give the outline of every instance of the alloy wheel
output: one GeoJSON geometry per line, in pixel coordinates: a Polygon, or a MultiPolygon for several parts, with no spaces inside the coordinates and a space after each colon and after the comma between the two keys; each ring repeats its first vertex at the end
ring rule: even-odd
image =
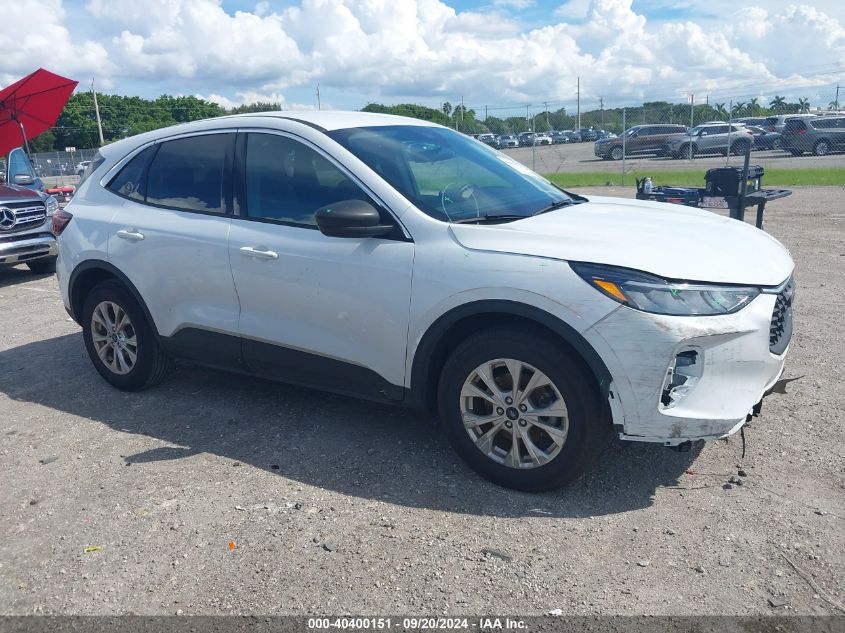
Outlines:
{"type": "Polygon", "coordinates": [[[471,372],[465,381],[460,393],[460,409],[465,429],[477,448],[489,458],[505,466],[520,469],[536,468],[553,460],[560,452],[566,441],[569,428],[569,414],[561,392],[549,377],[535,367],[518,360],[506,358],[492,360],[484,363],[471,372]]]}
{"type": "Polygon", "coordinates": [[[134,367],[137,360],[138,347],[135,329],[126,311],[119,305],[111,301],[102,301],[94,308],[91,321],[91,332],[93,344],[99,358],[105,367],[115,374],[122,375],[128,374],[134,367]]]}

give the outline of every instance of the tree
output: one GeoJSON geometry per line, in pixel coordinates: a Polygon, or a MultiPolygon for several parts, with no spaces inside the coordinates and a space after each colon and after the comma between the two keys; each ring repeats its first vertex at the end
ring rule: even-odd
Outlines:
{"type": "Polygon", "coordinates": [[[798,104],[800,108],[800,112],[805,113],[809,113],[810,109],[810,103],[808,98],[802,98],[804,97],[798,99],[798,104]]]}
{"type": "Polygon", "coordinates": [[[747,107],[749,116],[755,116],[758,114],[758,110],[760,110],[759,99],[758,97],[753,97],[749,102],[747,107]]]}
{"type": "Polygon", "coordinates": [[[714,106],[714,110],[718,118],[724,120],[728,119],[728,113],[724,103],[716,103],[714,106]]]}
{"type": "Polygon", "coordinates": [[[735,116],[741,115],[744,111],[747,105],[743,102],[738,102],[732,107],[731,113],[735,116]]]}
{"type": "Polygon", "coordinates": [[[449,101],[442,103],[441,109],[444,114],[448,117],[451,116],[452,111],[452,107],[449,101]]]}
{"type": "Polygon", "coordinates": [[[786,101],[784,97],[776,95],[769,104],[771,109],[776,112],[780,111],[784,109],[786,105],[786,101]]]}

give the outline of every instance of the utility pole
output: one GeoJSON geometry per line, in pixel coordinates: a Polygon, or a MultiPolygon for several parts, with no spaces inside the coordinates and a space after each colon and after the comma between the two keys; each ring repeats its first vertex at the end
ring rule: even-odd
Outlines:
{"type": "Polygon", "coordinates": [[[487,122],[488,116],[488,107],[489,106],[485,105],[485,123],[487,122]]]}
{"type": "Polygon", "coordinates": [[[92,92],[95,111],[96,120],[98,129],[99,141],[100,148],[104,145],[104,140],[100,115],[98,107],[97,95],[94,86],[94,79],[92,76],[91,92],[92,92]]]}
{"type": "Polygon", "coordinates": [[[530,121],[530,114],[529,110],[530,108],[530,104],[526,104],[526,125],[528,129],[528,131],[533,131],[531,130],[530,121]]]}
{"type": "MultiPolygon", "coordinates": [[[[690,98],[690,131],[694,126],[694,93],[691,93],[690,98]]],[[[692,160],[692,136],[690,133],[690,140],[688,144],[689,152],[689,160],[692,160]]]]}
{"type": "Polygon", "coordinates": [[[603,97],[600,97],[600,102],[601,124],[601,128],[604,129],[603,110],[603,97]]]}
{"type": "Polygon", "coordinates": [[[581,125],[580,106],[580,75],[577,78],[577,130],[580,134],[581,125]]]}
{"type": "Polygon", "coordinates": [[[544,104],[545,116],[547,125],[547,129],[550,130],[551,128],[549,121],[549,119],[548,102],[544,102],[544,104]]]}
{"type": "Polygon", "coordinates": [[[316,91],[316,95],[318,103],[318,110],[321,110],[321,106],[320,89],[319,84],[317,84],[316,91]]]}
{"type": "Polygon", "coordinates": [[[839,111],[839,98],[840,86],[838,83],[836,89],[835,105],[835,109],[839,111]]]}

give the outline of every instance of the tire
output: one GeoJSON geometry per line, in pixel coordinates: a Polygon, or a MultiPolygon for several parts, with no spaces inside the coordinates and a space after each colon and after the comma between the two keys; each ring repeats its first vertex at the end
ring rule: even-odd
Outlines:
{"type": "Polygon", "coordinates": [[[610,156],[614,161],[618,161],[623,159],[623,150],[621,146],[616,146],[611,149],[610,156]]]}
{"type": "Polygon", "coordinates": [[[737,156],[744,155],[748,146],[748,141],[737,141],[732,144],[730,148],[730,153],[737,156]]]}
{"type": "Polygon", "coordinates": [[[829,154],[831,149],[829,141],[823,139],[816,142],[813,148],[813,154],[817,156],[825,156],[829,154]]]}
{"type": "Polygon", "coordinates": [[[142,308],[125,286],[115,280],[108,280],[97,285],[86,297],[82,313],[83,336],[86,349],[93,364],[102,377],[113,386],[121,390],[136,391],[148,388],[162,382],[172,364],[171,358],[161,347],[157,337],[142,308]],[[128,318],[128,325],[121,330],[111,332],[104,326],[111,316],[111,321],[121,321],[117,309],[122,310],[128,318]],[[120,340],[112,342],[112,334],[116,335],[123,334],[123,348],[119,355],[115,346],[120,340]],[[95,312],[99,307],[100,324],[95,324],[95,312]],[[134,345],[135,360],[130,363],[134,345]],[[98,341],[95,345],[95,336],[98,341]]]}
{"type": "Polygon", "coordinates": [[[692,151],[690,152],[690,144],[683,144],[679,150],[677,156],[678,159],[695,158],[697,152],[695,146],[692,146],[692,151]]]}
{"type": "Polygon", "coordinates": [[[36,274],[54,274],[56,271],[56,267],[57,257],[50,257],[26,262],[26,264],[30,271],[36,274]]]}
{"type": "Polygon", "coordinates": [[[446,434],[455,451],[479,474],[500,486],[530,492],[556,489],[577,479],[595,458],[610,427],[602,413],[593,379],[586,374],[563,346],[548,338],[511,329],[495,328],[476,333],[460,344],[445,363],[438,385],[439,414],[446,434]],[[540,372],[540,385],[525,393],[526,400],[506,402],[504,391],[514,384],[505,361],[519,363],[522,388],[527,388],[536,372],[540,372]],[[500,395],[488,388],[482,398],[466,393],[480,393],[478,386],[488,384],[480,377],[482,368],[489,368],[483,372],[502,383],[495,385],[500,395]],[[464,426],[464,415],[481,420],[492,416],[492,422],[464,426]],[[560,416],[531,414],[543,410],[566,414],[560,416]],[[512,451],[514,434],[519,436],[517,450],[512,451]]]}
{"type": "Polygon", "coordinates": [[[769,149],[776,150],[781,148],[781,139],[779,138],[775,138],[771,143],[771,148],[769,149]]]}

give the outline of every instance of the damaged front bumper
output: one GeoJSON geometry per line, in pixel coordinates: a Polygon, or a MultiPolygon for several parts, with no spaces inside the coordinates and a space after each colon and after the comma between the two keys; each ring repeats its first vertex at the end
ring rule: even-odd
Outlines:
{"type": "Polygon", "coordinates": [[[791,334],[791,282],[762,294],[738,313],[718,316],[665,316],[636,311],[622,306],[591,327],[585,334],[600,350],[613,379],[608,397],[615,427],[621,439],[662,443],[670,447],[691,441],[719,439],[737,432],[782,374],[791,334]],[[788,328],[783,327],[784,292],[788,285],[788,328]]]}

